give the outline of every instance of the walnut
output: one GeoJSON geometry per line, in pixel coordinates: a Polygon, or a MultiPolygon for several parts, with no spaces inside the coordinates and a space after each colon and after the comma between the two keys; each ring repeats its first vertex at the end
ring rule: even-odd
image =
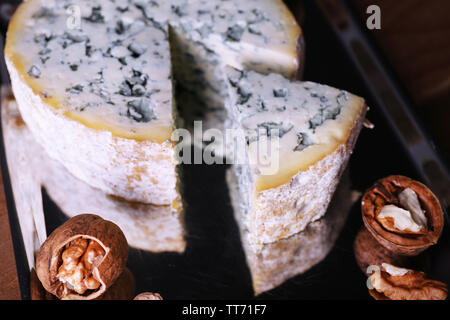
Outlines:
{"type": "Polygon", "coordinates": [[[160,294],[156,293],[146,292],[142,293],[141,293],[134,298],[134,300],[163,300],[163,299],[160,294]]]}
{"type": "Polygon", "coordinates": [[[362,199],[362,215],[364,224],[373,237],[383,246],[392,252],[403,255],[417,255],[432,245],[436,244],[442,232],[444,223],[444,217],[442,209],[438,200],[432,192],[423,184],[403,176],[395,175],[377,181],[371,188],[367,190],[362,199]]]}
{"type": "Polygon", "coordinates": [[[82,214],[72,218],[52,232],[42,245],[36,259],[36,273],[44,288],[59,299],[78,299],[87,300],[94,299],[102,295],[109,287],[113,285],[124,269],[128,254],[128,246],[125,236],[117,225],[98,216],[90,214],[82,214]]]}
{"type": "Polygon", "coordinates": [[[417,195],[415,191],[410,188],[406,188],[399,194],[399,198],[400,204],[408,210],[411,214],[414,221],[419,225],[426,228],[427,226],[427,219],[425,214],[421,207],[420,202],[417,195]]]}
{"type": "Polygon", "coordinates": [[[406,188],[398,194],[399,203],[401,204],[403,208],[401,208],[395,205],[389,204],[382,207],[380,212],[376,215],[376,219],[380,222],[383,227],[388,230],[396,233],[411,234],[425,234],[427,230],[427,219],[422,209],[416,192],[410,188],[406,188]]]}
{"type": "Polygon", "coordinates": [[[374,272],[368,279],[369,287],[369,292],[371,296],[378,300],[446,300],[448,292],[448,287],[445,283],[427,278],[425,273],[408,269],[400,268],[389,264],[383,263],[379,269],[374,272]]]}
{"type": "Polygon", "coordinates": [[[426,233],[426,225],[420,225],[412,218],[411,213],[407,210],[401,208],[394,205],[385,205],[381,210],[376,216],[377,221],[387,230],[395,233],[404,234],[422,234],[426,233]]]}
{"type": "Polygon", "coordinates": [[[101,246],[96,240],[81,238],[77,238],[77,239],[68,244],[62,254],[62,263],[58,270],[57,278],[63,283],[65,283],[68,290],[72,290],[79,294],[83,294],[88,290],[94,290],[100,288],[100,282],[96,280],[92,273],[94,267],[98,266],[105,254],[105,250],[101,246]]]}

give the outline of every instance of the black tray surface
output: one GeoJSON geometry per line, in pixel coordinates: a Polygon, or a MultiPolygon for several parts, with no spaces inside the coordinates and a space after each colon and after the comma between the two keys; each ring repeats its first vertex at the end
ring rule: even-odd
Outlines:
{"type": "MultiPolygon", "coordinates": [[[[250,275],[240,241],[238,229],[234,220],[225,178],[226,165],[183,165],[184,197],[187,205],[185,215],[187,248],[184,253],[152,253],[134,249],[130,250],[128,266],[136,278],[137,292],[148,291],[158,292],[166,299],[253,299],[253,294],[250,275]]],[[[327,23],[314,6],[307,6],[303,27],[306,45],[306,61],[304,79],[344,89],[367,98],[367,103],[371,108],[367,118],[376,125],[373,130],[363,129],[348,166],[353,189],[363,192],[378,179],[393,174],[400,174],[420,180],[405,151],[400,145],[394,133],[371,100],[367,90],[327,23]]],[[[273,290],[260,295],[255,299],[370,299],[366,285],[366,276],[358,269],[353,252],[353,241],[362,224],[359,200],[352,207],[347,221],[331,253],[320,263],[305,273],[292,278],[273,290]]],[[[448,229],[447,225],[439,244],[426,252],[425,257],[427,270],[432,278],[450,283],[450,274],[447,267],[450,263],[450,251],[448,229]]],[[[67,219],[43,189],[44,208],[48,234],[67,219]]],[[[21,274],[22,291],[26,288],[27,275],[21,274]]],[[[28,292],[22,292],[24,298],[29,298],[28,292]]],[[[17,229],[13,236],[18,239],[17,229]]],[[[18,268],[20,274],[24,268],[18,268]]]]}

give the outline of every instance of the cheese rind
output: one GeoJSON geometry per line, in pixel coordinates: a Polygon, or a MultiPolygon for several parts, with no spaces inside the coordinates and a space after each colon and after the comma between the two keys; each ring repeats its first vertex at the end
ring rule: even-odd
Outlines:
{"type": "Polygon", "coordinates": [[[240,128],[247,132],[246,138],[247,144],[245,162],[233,165],[233,171],[242,194],[241,210],[237,213],[237,218],[246,232],[247,241],[252,245],[270,243],[293,235],[303,230],[309,223],[318,219],[324,215],[342,173],[350,156],[365,117],[366,108],[364,100],[347,92],[311,82],[291,82],[276,74],[264,75],[253,72],[243,72],[229,67],[227,72],[230,83],[230,97],[227,108],[233,128],[240,128]],[[261,145],[273,140],[278,141],[272,153],[265,159],[266,163],[261,164],[261,145]]]}
{"type": "Polygon", "coordinates": [[[64,214],[70,217],[82,213],[94,213],[117,224],[123,231],[131,247],[154,252],[172,251],[183,252],[186,245],[184,237],[185,233],[183,222],[182,208],[178,204],[162,206],[130,202],[108,195],[100,190],[92,187],[76,178],[63,166],[58,162],[50,158],[33,136],[23,121],[15,101],[11,99],[2,99],[2,130],[5,144],[9,173],[14,194],[16,207],[27,253],[30,254],[30,269],[34,264],[33,249],[37,250],[46,238],[44,215],[42,201],[42,187],[64,214]],[[38,233],[38,240],[32,236],[38,233]],[[41,220],[41,224],[36,223],[41,220]]]}
{"type": "MultiPolygon", "coordinates": [[[[345,172],[342,178],[330,204],[327,215],[317,221],[310,223],[304,230],[289,237],[272,243],[256,245],[248,242],[247,229],[241,227],[240,232],[245,254],[252,278],[254,294],[258,295],[274,288],[291,278],[308,270],[325,258],[332,248],[344,225],[351,207],[357,199],[351,196],[349,173],[345,172]]],[[[242,196],[241,191],[231,169],[227,173],[227,179],[231,201],[235,212],[241,211],[242,196]]]]}

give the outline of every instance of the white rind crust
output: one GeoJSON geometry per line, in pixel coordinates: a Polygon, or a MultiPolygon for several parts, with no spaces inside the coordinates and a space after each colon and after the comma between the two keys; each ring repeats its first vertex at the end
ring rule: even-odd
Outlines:
{"type": "MultiPolygon", "coordinates": [[[[254,246],[248,243],[245,230],[241,228],[241,238],[252,278],[252,282],[255,296],[280,285],[287,280],[297,275],[305,272],[323,260],[331,250],[344,225],[351,207],[355,200],[351,195],[349,176],[347,171],[343,176],[335,193],[325,216],[321,219],[310,224],[301,232],[273,243],[254,246]]],[[[235,212],[239,210],[240,193],[231,171],[228,171],[227,176],[233,208],[235,212]]]]}
{"type": "Polygon", "coordinates": [[[102,218],[115,222],[123,231],[131,247],[153,252],[183,252],[186,244],[184,237],[183,214],[170,205],[161,206],[129,202],[107,195],[100,190],[91,187],[73,176],[61,165],[57,162],[45,157],[49,165],[49,169],[42,182],[49,196],[69,218],[85,212],[99,214],[102,218]]]}
{"type": "Polygon", "coordinates": [[[364,121],[367,108],[364,106],[354,123],[346,143],[339,145],[336,150],[311,166],[308,170],[299,172],[291,178],[289,182],[277,187],[257,192],[253,203],[255,208],[246,214],[241,212],[237,218],[247,231],[245,235],[249,244],[255,246],[274,242],[300,232],[306,228],[308,224],[321,218],[325,213],[342,174],[345,169],[364,121]]]}
{"type": "Polygon", "coordinates": [[[9,176],[14,202],[15,208],[20,226],[21,235],[29,268],[31,269],[35,263],[35,257],[41,245],[47,237],[45,222],[43,211],[43,202],[41,192],[41,186],[35,171],[29,165],[29,156],[36,156],[28,153],[28,145],[36,144],[31,134],[25,135],[21,135],[26,124],[21,119],[20,115],[15,105],[11,92],[2,87],[1,94],[1,121],[5,152],[9,176]]]}
{"type": "Polygon", "coordinates": [[[32,90],[21,78],[13,63],[6,59],[14,94],[17,100],[23,118],[36,139],[53,159],[60,161],[73,175],[92,186],[100,189],[107,193],[115,195],[131,201],[161,205],[170,205],[180,198],[176,188],[177,179],[176,166],[176,161],[172,142],[168,141],[161,144],[148,141],[141,141],[113,136],[111,132],[92,129],[57,112],[53,107],[47,106],[40,96],[35,94],[32,90]]]}

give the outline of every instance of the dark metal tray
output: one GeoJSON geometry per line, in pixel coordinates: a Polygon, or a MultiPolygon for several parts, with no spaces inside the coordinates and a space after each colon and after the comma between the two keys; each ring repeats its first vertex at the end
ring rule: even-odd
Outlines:
{"type": "MultiPolygon", "coordinates": [[[[233,216],[225,178],[226,165],[183,165],[184,195],[186,203],[185,222],[187,247],[184,253],[153,253],[135,249],[130,250],[128,266],[136,277],[136,292],[149,291],[159,292],[166,299],[253,299],[251,279],[239,237],[238,229],[233,216]]],[[[304,79],[318,82],[344,89],[364,97],[371,108],[368,117],[375,126],[373,130],[366,129],[362,131],[348,166],[352,189],[363,192],[378,179],[393,174],[401,174],[428,183],[429,176],[418,168],[415,154],[405,142],[403,129],[398,127],[393,115],[386,111],[384,102],[371,85],[370,78],[358,64],[359,60],[347,50],[344,42],[340,41],[339,30],[334,29],[318,5],[307,2],[303,27],[306,45],[306,61],[304,79]]],[[[345,225],[332,250],[324,260],[303,274],[294,277],[276,288],[257,297],[263,299],[369,299],[365,276],[358,268],[353,253],[353,241],[362,224],[359,200],[352,207],[345,225]]],[[[12,193],[2,139],[0,158],[21,292],[23,299],[29,299],[29,269],[12,193]]],[[[450,241],[447,221],[440,243],[424,253],[426,270],[432,278],[450,283],[450,241]]],[[[43,201],[46,229],[49,234],[68,218],[43,190],[43,201]]],[[[428,155],[436,163],[442,163],[436,151],[427,149],[428,155]]],[[[414,117],[410,117],[413,126],[422,128],[422,124],[414,117]]],[[[7,75],[2,61],[3,83],[7,83],[7,75]]],[[[393,87],[394,92],[403,96],[399,87],[393,87]]],[[[424,142],[429,143],[427,136],[423,133],[424,142]]],[[[389,71],[382,65],[382,70],[390,75],[389,71]]],[[[362,32],[361,39],[368,41],[362,32]]],[[[407,109],[408,114],[413,114],[413,110],[407,109]]],[[[349,14],[347,6],[342,8],[349,14]]]]}

